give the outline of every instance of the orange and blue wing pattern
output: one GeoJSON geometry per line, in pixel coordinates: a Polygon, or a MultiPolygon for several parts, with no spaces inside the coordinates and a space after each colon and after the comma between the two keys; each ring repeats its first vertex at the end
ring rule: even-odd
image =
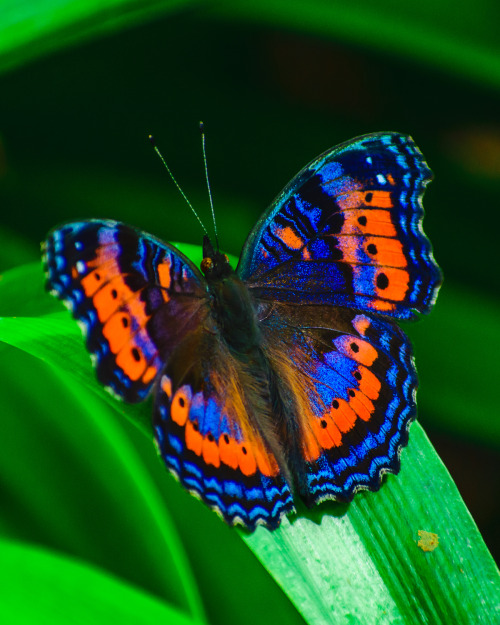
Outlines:
{"type": "Polygon", "coordinates": [[[417,379],[410,342],[394,321],[429,312],[437,295],[442,277],[422,228],[423,211],[421,199],[431,173],[411,138],[394,132],[362,136],[326,152],[301,171],[289,184],[255,226],[245,243],[236,274],[225,257],[206,237],[202,273],[174,247],[116,221],[94,220],[66,224],[52,231],[43,246],[48,289],[68,306],[83,330],[100,381],[117,397],[136,403],[154,391],[154,437],[160,456],[185,487],[216,511],[230,524],[241,524],[252,531],[259,523],[274,530],[283,516],[295,510],[294,498],[299,496],[310,506],[328,499],[348,502],[359,489],[378,490],[384,472],[398,472],[400,451],[407,442],[409,425],[415,417],[417,379]]]}
{"type": "Polygon", "coordinates": [[[180,337],[199,325],[204,317],[204,307],[207,295],[199,270],[175,248],[137,230],[114,221],[91,220],[66,224],[52,231],[44,244],[43,256],[48,285],[52,293],[66,304],[81,327],[86,339],[86,344],[95,365],[98,379],[115,395],[130,402],[142,401],[150,392],[154,382],[180,337]]]}
{"type": "Polygon", "coordinates": [[[410,137],[396,133],[377,133],[363,136],[331,149],[310,163],[292,180],[258,222],[245,244],[238,268],[238,274],[257,298],[296,303],[310,303],[350,307],[402,319],[414,317],[414,311],[428,312],[434,303],[441,281],[441,273],[433,258],[430,244],[422,229],[423,210],[421,200],[425,187],[432,175],[419,150],[410,137]]]}
{"type": "Polygon", "coordinates": [[[273,304],[271,310],[267,305],[262,306],[268,357],[277,371],[286,393],[294,398],[294,420],[298,422],[300,430],[300,446],[288,459],[298,479],[300,495],[309,506],[328,499],[350,501],[355,493],[360,489],[378,490],[384,472],[398,473],[401,448],[408,443],[408,427],[416,415],[415,399],[417,380],[410,343],[404,334],[395,324],[361,312],[339,309],[327,311],[323,307],[279,305],[273,304]]]}
{"type": "Polygon", "coordinates": [[[239,524],[252,531],[260,524],[272,529],[278,526],[282,516],[295,510],[290,488],[279,463],[263,433],[251,416],[253,412],[252,397],[248,390],[253,383],[245,369],[220,339],[215,328],[201,328],[180,344],[175,358],[166,367],[158,382],[154,410],[154,427],[157,449],[169,469],[189,492],[200,498],[230,525],[239,524]]]}

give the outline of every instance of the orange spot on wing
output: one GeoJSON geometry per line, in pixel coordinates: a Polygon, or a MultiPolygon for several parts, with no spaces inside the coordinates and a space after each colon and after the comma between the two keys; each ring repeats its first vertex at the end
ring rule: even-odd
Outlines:
{"type": "Polygon", "coordinates": [[[183,426],[187,420],[191,403],[191,390],[186,384],[178,389],[175,393],[171,403],[171,419],[180,426],[183,426]]]}
{"type": "Polygon", "coordinates": [[[185,430],[185,436],[186,446],[189,450],[193,451],[196,455],[201,456],[202,452],[203,442],[203,438],[200,432],[195,428],[193,423],[189,420],[187,420],[185,430]]]}
{"type": "Polygon", "coordinates": [[[251,475],[255,473],[257,469],[257,465],[255,457],[249,443],[244,443],[239,445],[238,452],[238,461],[239,467],[242,473],[247,476],[251,475]]]}
{"type": "Polygon", "coordinates": [[[121,349],[116,358],[116,363],[132,381],[136,381],[141,377],[146,367],[146,361],[141,351],[131,342],[121,349]]]}
{"type": "Polygon", "coordinates": [[[296,232],[289,226],[280,229],[276,229],[274,234],[283,241],[284,244],[289,248],[298,250],[304,245],[304,241],[296,234],[296,232]]]}
{"type": "Polygon", "coordinates": [[[238,443],[234,439],[230,438],[227,434],[223,434],[219,440],[219,452],[220,460],[225,464],[229,466],[234,469],[237,469],[238,465],[238,443]]]}
{"type": "Polygon", "coordinates": [[[353,320],[352,324],[359,334],[363,336],[365,335],[366,331],[370,326],[371,322],[369,318],[363,315],[357,315],[353,320]]]}
{"type": "Polygon", "coordinates": [[[361,375],[361,379],[359,382],[359,390],[367,397],[374,400],[378,398],[380,394],[381,387],[381,383],[377,377],[368,369],[366,367],[359,365],[358,370],[361,375]]]}
{"type": "Polygon", "coordinates": [[[164,301],[169,301],[170,298],[168,292],[170,288],[171,284],[171,265],[172,267],[171,257],[167,255],[163,263],[159,264],[157,269],[159,278],[159,283],[162,288],[162,293],[164,301]]]}
{"type": "Polygon", "coordinates": [[[336,400],[338,403],[338,408],[331,407],[330,414],[335,424],[340,431],[340,432],[345,433],[352,429],[357,419],[356,414],[346,401],[340,398],[336,400]]]}
{"type": "Polygon", "coordinates": [[[372,198],[370,202],[369,201],[370,206],[381,208],[392,208],[393,204],[391,196],[392,192],[390,191],[384,191],[380,190],[371,192],[372,194],[372,198]]]}
{"type": "Polygon", "coordinates": [[[142,378],[142,383],[147,384],[153,380],[157,373],[157,368],[153,366],[149,366],[146,370],[142,378]]]}
{"type": "Polygon", "coordinates": [[[123,300],[130,294],[130,289],[125,285],[121,276],[116,276],[116,277],[99,289],[93,297],[93,301],[99,320],[103,322],[110,318],[112,314],[116,312],[121,305],[123,300]]]}
{"type": "Polygon", "coordinates": [[[394,237],[398,234],[393,224],[390,210],[368,209],[360,209],[358,210],[347,210],[343,213],[344,221],[340,235],[357,234],[367,234],[390,237],[394,237]]]}
{"type": "Polygon", "coordinates": [[[83,289],[86,296],[91,297],[101,288],[104,283],[104,277],[102,273],[98,270],[94,270],[87,274],[81,281],[81,285],[83,289]]]}
{"type": "Polygon", "coordinates": [[[210,464],[218,468],[220,465],[220,461],[219,450],[217,444],[214,439],[210,440],[208,436],[203,438],[202,449],[202,453],[204,461],[208,464],[210,464]]]}
{"type": "Polygon", "coordinates": [[[172,395],[172,385],[171,380],[167,375],[163,375],[161,379],[161,387],[164,393],[167,395],[168,399],[171,399],[172,395]]]}
{"type": "Polygon", "coordinates": [[[108,258],[106,259],[101,249],[95,259],[87,263],[87,267],[94,267],[94,269],[81,279],[81,284],[86,296],[91,297],[105,284],[114,277],[118,276],[120,272],[114,257],[108,258]]]}
{"type": "MultiPolygon", "coordinates": [[[[383,299],[394,301],[403,301],[407,293],[409,286],[409,275],[407,271],[401,269],[384,267],[377,275],[377,277],[381,274],[385,274],[388,281],[388,286],[384,289],[380,288],[376,286],[376,294],[383,299]]],[[[375,279],[375,286],[377,283],[377,279],[375,279]]]]}
{"type": "Polygon", "coordinates": [[[381,312],[387,311],[387,312],[395,310],[396,306],[392,303],[387,301],[381,300],[376,300],[372,302],[371,301],[370,305],[373,309],[378,311],[381,312]]]}
{"type": "Polygon", "coordinates": [[[131,332],[130,325],[130,317],[125,313],[121,312],[117,312],[108,319],[104,325],[102,330],[103,336],[107,339],[111,352],[115,354],[119,353],[121,349],[125,346],[130,339],[131,332]]]}
{"type": "Polygon", "coordinates": [[[367,366],[371,366],[378,356],[377,350],[368,342],[348,335],[345,335],[335,340],[334,343],[338,350],[359,363],[367,366]]]}
{"type": "Polygon", "coordinates": [[[354,391],[355,395],[349,398],[349,406],[354,412],[358,417],[365,421],[369,421],[375,410],[373,403],[366,397],[357,391],[354,391]]]}
{"type": "Polygon", "coordinates": [[[341,433],[328,413],[319,418],[314,418],[312,423],[315,436],[320,446],[324,449],[330,449],[335,446],[340,446],[342,437],[341,433]]]}
{"type": "Polygon", "coordinates": [[[392,191],[365,191],[357,190],[343,195],[339,195],[335,200],[342,210],[355,209],[362,206],[367,206],[379,208],[392,208],[393,204],[391,196],[392,191]]]}
{"type": "Polygon", "coordinates": [[[390,174],[386,174],[386,178],[389,183],[393,186],[395,186],[396,183],[392,175],[392,174],[388,173],[390,174]]]}
{"type": "Polygon", "coordinates": [[[364,242],[364,250],[376,263],[378,265],[394,267],[407,267],[407,261],[403,251],[403,246],[401,242],[394,238],[378,237],[367,237],[364,242]],[[375,246],[376,250],[375,254],[370,253],[370,250],[369,246],[375,246]]]}
{"type": "Polygon", "coordinates": [[[310,253],[306,246],[304,247],[302,251],[302,258],[307,261],[311,259],[310,253]]]}

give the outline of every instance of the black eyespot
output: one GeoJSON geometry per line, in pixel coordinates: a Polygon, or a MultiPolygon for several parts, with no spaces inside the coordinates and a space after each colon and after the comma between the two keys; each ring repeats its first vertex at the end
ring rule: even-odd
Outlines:
{"type": "Polygon", "coordinates": [[[242,445],[242,450],[243,454],[247,455],[245,454],[247,454],[247,449],[243,446],[242,445]]]}
{"type": "Polygon", "coordinates": [[[131,351],[132,356],[136,362],[139,362],[141,358],[141,357],[140,353],[138,349],[134,347],[131,351]]]}
{"type": "Polygon", "coordinates": [[[122,317],[121,320],[122,324],[124,328],[127,328],[129,324],[129,321],[127,317],[122,317]]]}
{"type": "Polygon", "coordinates": [[[101,278],[100,274],[97,272],[95,272],[94,275],[95,279],[99,281],[101,278]]]}
{"type": "Polygon", "coordinates": [[[354,375],[355,379],[359,380],[357,381],[361,380],[362,377],[360,372],[359,371],[355,371],[353,375],[354,375]]]}
{"type": "Polygon", "coordinates": [[[357,343],[353,342],[350,345],[351,350],[355,353],[358,353],[359,351],[359,347],[357,343]]]}
{"type": "Polygon", "coordinates": [[[185,401],[184,397],[180,396],[178,400],[180,406],[183,407],[185,406],[185,401]]]}
{"type": "Polygon", "coordinates": [[[199,430],[199,426],[197,422],[193,422],[193,429],[198,432],[199,430]]]}
{"type": "Polygon", "coordinates": [[[373,197],[373,193],[369,192],[365,194],[365,200],[368,204],[369,203],[372,201],[373,197]]]}
{"type": "Polygon", "coordinates": [[[115,299],[117,298],[118,294],[116,290],[117,289],[112,289],[111,294],[112,298],[115,299]]]}
{"type": "Polygon", "coordinates": [[[389,285],[389,280],[386,274],[385,273],[381,273],[377,275],[376,282],[377,287],[382,290],[386,289],[389,285]]]}
{"type": "Polygon", "coordinates": [[[210,432],[207,436],[208,440],[211,442],[215,441],[214,440],[214,437],[210,432]]]}
{"type": "Polygon", "coordinates": [[[372,255],[376,255],[377,253],[377,248],[375,244],[372,243],[368,245],[367,248],[368,253],[372,255]]]}
{"type": "Polygon", "coordinates": [[[365,216],[360,216],[358,219],[358,223],[363,226],[366,226],[367,222],[367,217],[365,216]]]}
{"type": "Polygon", "coordinates": [[[350,389],[348,392],[349,396],[351,397],[355,397],[355,393],[354,390],[350,389]]]}
{"type": "Polygon", "coordinates": [[[320,422],[322,428],[326,428],[327,427],[327,423],[326,420],[322,419],[320,422]]]}
{"type": "Polygon", "coordinates": [[[332,402],[332,406],[334,409],[338,409],[339,408],[339,404],[338,400],[334,399],[332,402]]]}
{"type": "Polygon", "coordinates": [[[229,436],[226,434],[224,434],[223,437],[226,444],[229,444],[229,436]]]}

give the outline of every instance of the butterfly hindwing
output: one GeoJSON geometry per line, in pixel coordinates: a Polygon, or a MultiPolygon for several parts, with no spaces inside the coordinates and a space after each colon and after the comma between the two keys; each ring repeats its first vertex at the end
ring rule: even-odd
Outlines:
{"type": "Polygon", "coordinates": [[[295,398],[295,414],[300,430],[297,457],[290,456],[289,461],[294,468],[301,495],[308,504],[318,503],[326,499],[349,501],[359,489],[378,490],[384,472],[398,473],[400,450],[408,441],[408,428],[416,413],[415,396],[417,381],[410,344],[403,332],[394,324],[361,312],[338,309],[334,311],[314,306],[272,305],[271,310],[264,304],[261,312],[265,319],[266,352],[284,383],[284,391],[295,398]]]}
{"type": "Polygon", "coordinates": [[[272,529],[277,527],[282,516],[294,510],[292,495],[275,457],[255,423],[249,417],[248,388],[241,388],[245,375],[239,362],[233,357],[224,343],[218,340],[216,331],[207,328],[194,333],[181,344],[161,376],[156,393],[154,412],[155,439],[160,455],[185,488],[215,510],[230,524],[240,524],[251,530],[261,523],[272,529]]]}
{"type": "Polygon", "coordinates": [[[430,311],[442,279],[423,229],[421,197],[432,174],[411,138],[397,133],[379,133],[360,137],[332,149],[310,163],[291,182],[260,219],[245,243],[236,274],[223,254],[205,236],[202,272],[175,247],[117,221],[93,220],[70,223],[51,231],[43,248],[48,289],[68,306],[81,326],[100,381],[117,396],[131,402],[141,401],[154,389],[154,435],[159,454],[184,487],[215,509],[231,526],[238,523],[253,531],[259,523],[274,530],[283,516],[295,510],[294,495],[310,505],[329,499],[348,502],[359,489],[378,490],[384,472],[398,472],[400,451],[407,442],[409,425],[415,417],[417,379],[410,343],[394,321],[430,311]]]}
{"type": "Polygon", "coordinates": [[[201,274],[195,266],[176,249],[152,237],[118,222],[91,220],[64,225],[50,233],[44,247],[44,262],[46,267],[48,288],[69,307],[85,334],[87,347],[95,363],[98,379],[116,395],[128,401],[142,401],[150,391],[157,376],[180,338],[201,323],[206,313],[206,291],[201,274]]]}
{"type": "Polygon", "coordinates": [[[428,312],[434,302],[441,279],[440,271],[433,258],[430,244],[422,230],[423,211],[421,201],[425,187],[432,175],[421,154],[410,137],[395,133],[377,133],[363,136],[331,149],[304,168],[290,183],[261,218],[248,238],[241,256],[238,272],[256,297],[286,302],[338,305],[377,312],[399,318],[411,318],[415,311],[428,312]]]}

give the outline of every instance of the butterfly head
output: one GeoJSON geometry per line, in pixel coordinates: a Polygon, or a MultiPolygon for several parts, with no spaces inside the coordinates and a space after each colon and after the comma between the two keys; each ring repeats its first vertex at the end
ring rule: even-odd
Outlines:
{"type": "Polygon", "coordinates": [[[229,276],[234,272],[230,264],[227,255],[219,251],[214,249],[213,245],[208,236],[205,235],[203,241],[203,259],[200,266],[203,273],[208,280],[219,280],[229,276]]]}

